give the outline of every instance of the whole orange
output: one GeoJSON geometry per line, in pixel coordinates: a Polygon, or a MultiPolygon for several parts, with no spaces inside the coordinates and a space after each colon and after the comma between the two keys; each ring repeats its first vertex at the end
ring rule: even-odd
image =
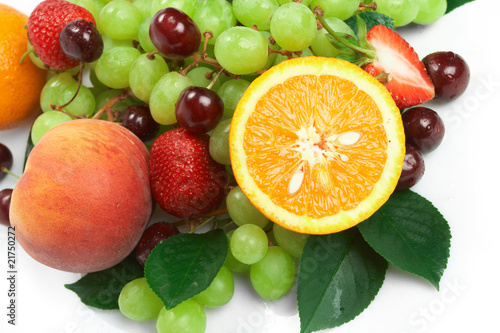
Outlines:
{"type": "Polygon", "coordinates": [[[30,118],[40,111],[39,104],[39,99],[40,93],[46,81],[46,71],[39,68],[31,62],[30,57],[25,57],[21,65],[21,59],[23,55],[27,50],[28,39],[26,27],[28,20],[28,16],[9,6],[0,3],[0,115],[0,130],[16,127],[22,123],[22,121],[30,118]]]}

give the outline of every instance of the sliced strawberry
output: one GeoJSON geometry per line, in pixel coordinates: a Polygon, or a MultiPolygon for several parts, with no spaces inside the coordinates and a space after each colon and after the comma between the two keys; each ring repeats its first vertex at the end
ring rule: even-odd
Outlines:
{"type": "Polygon", "coordinates": [[[377,25],[368,31],[366,38],[375,50],[375,59],[367,65],[363,67],[367,72],[376,77],[381,73],[385,73],[389,74],[389,81],[386,86],[399,108],[406,108],[420,104],[433,98],[435,94],[433,85],[426,71],[425,67],[412,47],[398,34],[394,31],[382,25],[377,25]]]}
{"type": "Polygon", "coordinates": [[[52,68],[60,70],[66,70],[78,65],[78,61],[68,58],[60,46],[59,39],[60,33],[68,22],[78,19],[83,19],[96,24],[94,17],[89,11],[82,7],[63,0],[44,0],[33,11],[30,16],[28,22],[28,36],[35,52],[42,61],[47,65],[52,68]]]}

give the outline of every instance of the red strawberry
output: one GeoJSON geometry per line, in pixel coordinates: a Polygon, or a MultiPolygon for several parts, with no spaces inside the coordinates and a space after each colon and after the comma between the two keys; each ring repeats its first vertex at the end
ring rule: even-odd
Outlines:
{"type": "Polygon", "coordinates": [[[66,70],[74,67],[78,65],[78,61],[69,59],[62,49],[59,42],[59,34],[68,22],[78,19],[83,19],[91,22],[95,25],[96,23],[93,16],[89,11],[82,7],[63,0],[45,0],[38,5],[31,14],[28,21],[28,35],[35,52],[44,63],[50,67],[61,70],[66,70]]]}
{"type": "Polygon", "coordinates": [[[390,74],[389,81],[385,86],[388,89],[399,108],[405,108],[420,104],[433,98],[435,94],[433,85],[426,71],[425,67],[412,47],[398,34],[394,31],[382,25],[377,25],[369,30],[366,37],[368,42],[372,45],[375,51],[375,59],[368,64],[364,68],[367,72],[376,77],[382,72],[390,74]]]}
{"type": "Polygon", "coordinates": [[[217,208],[224,198],[224,188],[227,182],[227,174],[224,166],[214,161],[209,152],[209,134],[195,134],[183,129],[175,129],[166,132],[156,139],[151,149],[150,162],[150,174],[152,193],[154,198],[160,207],[166,212],[180,218],[192,218],[208,213],[217,208]]]}

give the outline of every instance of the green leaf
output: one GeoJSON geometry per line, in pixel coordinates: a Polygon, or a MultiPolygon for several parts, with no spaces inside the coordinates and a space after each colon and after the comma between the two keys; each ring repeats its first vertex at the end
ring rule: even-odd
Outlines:
{"type": "Polygon", "coordinates": [[[380,13],[376,12],[362,12],[357,15],[353,15],[344,22],[358,35],[358,25],[357,18],[358,16],[365,21],[366,25],[366,31],[369,31],[372,27],[380,24],[385,26],[391,29],[394,29],[394,19],[390,18],[390,17],[380,13]]]}
{"type": "Polygon", "coordinates": [[[31,129],[30,132],[28,136],[27,145],[25,153],[25,155],[23,167],[23,172],[24,172],[27,160],[28,157],[34,147],[34,145],[31,138],[31,129]]]}
{"type": "Polygon", "coordinates": [[[447,6],[446,13],[448,13],[457,8],[469,2],[475,1],[473,0],[447,0],[447,6]]]}
{"type": "Polygon", "coordinates": [[[118,309],[118,297],[123,287],[129,282],[135,279],[143,276],[143,269],[133,256],[129,256],[118,264],[108,269],[98,272],[88,273],[75,283],[69,284],[65,284],[66,288],[75,292],[84,304],[97,308],[105,310],[109,310],[118,309]]]}
{"type": "Polygon", "coordinates": [[[367,220],[357,226],[358,227],[366,241],[381,255],[392,264],[406,271],[420,276],[428,280],[438,289],[440,280],[448,262],[451,235],[449,225],[438,210],[427,200],[414,192],[408,190],[400,192],[395,192],[383,206],[367,220]]]}
{"type": "Polygon", "coordinates": [[[388,263],[366,243],[355,227],[339,233],[321,236],[309,236],[301,258],[298,285],[298,306],[301,325],[301,333],[307,333],[339,326],[353,319],[367,307],[375,297],[383,283],[388,263]]]}
{"type": "Polygon", "coordinates": [[[182,234],[171,236],[155,247],[148,258],[145,267],[145,276],[150,287],[162,300],[168,310],[206,289],[213,280],[225,261],[228,249],[228,241],[225,233],[220,228],[203,234],[182,234]]]}

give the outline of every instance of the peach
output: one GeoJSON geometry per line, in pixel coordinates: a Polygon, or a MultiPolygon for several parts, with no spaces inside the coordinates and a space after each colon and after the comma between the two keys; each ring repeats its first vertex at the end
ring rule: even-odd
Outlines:
{"type": "Polygon", "coordinates": [[[149,183],[148,164],[149,154],[143,143],[131,132],[117,124],[101,120],[84,119],[64,123],[47,132],[36,145],[28,157],[24,174],[16,185],[12,194],[10,213],[11,224],[15,229],[17,239],[26,252],[39,262],[60,270],[82,273],[102,270],[117,264],[133,251],[143,232],[151,215],[152,201],[149,183]]]}

